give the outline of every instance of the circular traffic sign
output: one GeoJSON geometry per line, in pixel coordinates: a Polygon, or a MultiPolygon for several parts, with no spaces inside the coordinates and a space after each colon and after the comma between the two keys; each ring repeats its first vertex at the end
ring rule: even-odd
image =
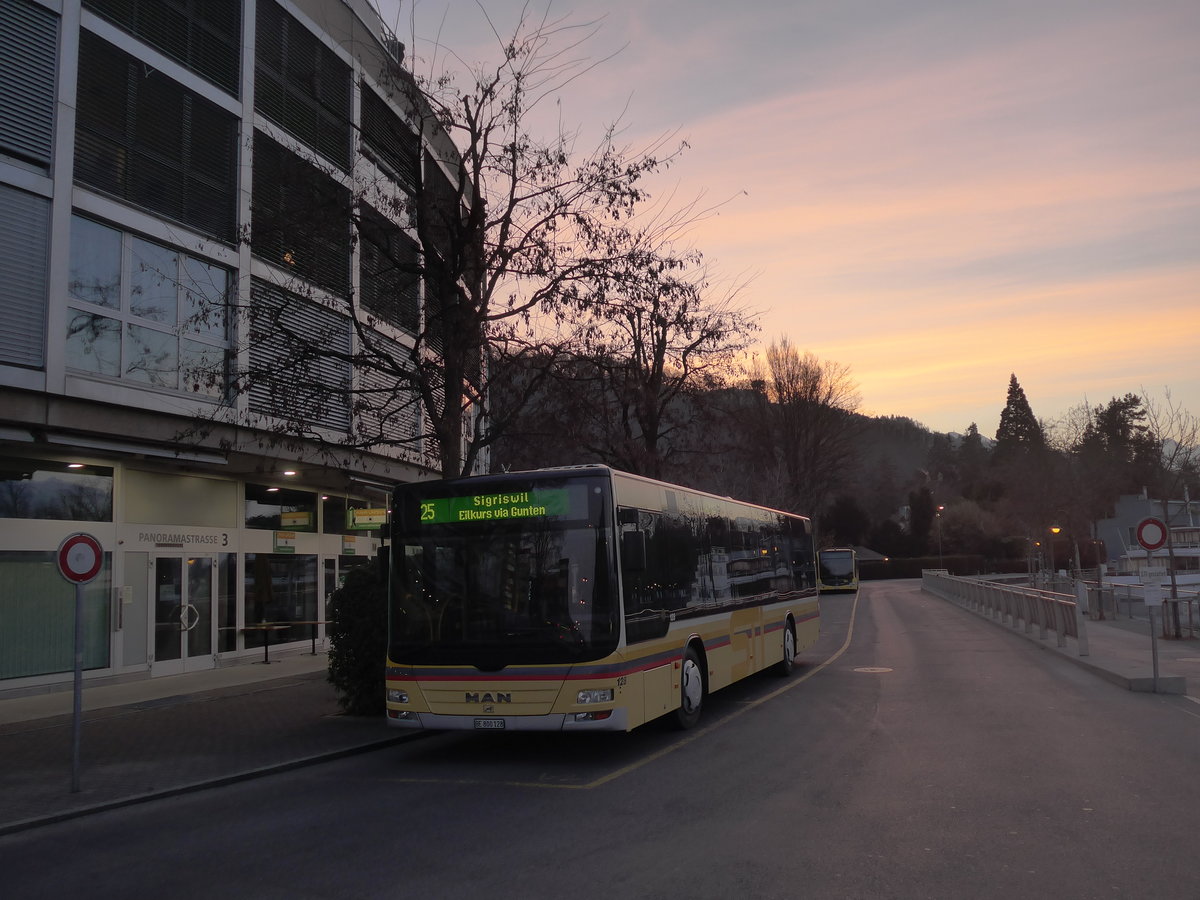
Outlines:
{"type": "Polygon", "coordinates": [[[1136,528],[1136,534],[1138,542],[1144,549],[1152,551],[1160,548],[1167,542],[1167,530],[1165,524],[1159,519],[1151,517],[1141,521],[1136,528]]]}
{"type": "Polygon", "coordinates": [[[65,538],[60,545],[57,554],[58,566],[63,577],[76,584],[83,584],[91,581],[100,573],[103,563],[103,552],[99,541],[88,533],[75,533],[65,538]]]}

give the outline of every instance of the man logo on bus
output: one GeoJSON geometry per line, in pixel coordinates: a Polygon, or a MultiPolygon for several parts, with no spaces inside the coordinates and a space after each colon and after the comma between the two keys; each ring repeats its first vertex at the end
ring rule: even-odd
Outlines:
{"type": "Polygon", "coordinates": [[[511,693],[482,693],[465,692],[465,703],[511,703],[511,693]]]}

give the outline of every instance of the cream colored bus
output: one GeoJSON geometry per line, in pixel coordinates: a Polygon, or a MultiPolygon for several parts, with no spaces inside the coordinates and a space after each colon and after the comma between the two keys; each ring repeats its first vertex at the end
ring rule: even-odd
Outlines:
{"type": "Polygon", "coordinates": [[[667,714],[685,729],[697,723],[707,694],[768,667],[790,675],[796,654],[817,641],[819,616],[811,522],[806,518],[594,465],[402,485],[393,494],[386,691],[389,724],[397,727],[427,729],[626,731],[667,714]]]}

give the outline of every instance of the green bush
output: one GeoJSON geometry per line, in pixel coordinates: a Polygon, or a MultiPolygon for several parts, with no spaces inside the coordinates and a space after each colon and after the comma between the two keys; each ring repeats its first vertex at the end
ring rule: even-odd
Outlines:
{"type": "Polygon", "coordinates": [[[379,566],[371,565],[353,569],[346,574],[343,585],[331,595],[329,608],[330,622],[328,635],[330,641],[328,678],[339,694],[338,703],[350,715],[381,715],[385,708],[385,663],[387,640],[387,584],[379,566]]]}

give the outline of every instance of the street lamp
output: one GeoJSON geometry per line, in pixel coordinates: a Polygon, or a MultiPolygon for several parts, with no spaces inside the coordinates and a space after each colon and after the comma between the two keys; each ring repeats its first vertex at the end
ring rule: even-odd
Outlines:
{"type": "Polygon", "coordinates": [[[942,504],[936,507],[936,517],[937,533],[939,556],[939,568],[944,569],[943,553],[942,546],[942,528],[941,524],[942,516],[942,512],[945,508],[942,504]]]}
{"type": "Polygon", "coordinates": [[[1063,530],[1059,525],[1051,525],[1048,530],[1050,535],[1046,543],[1048,566],[1048,581],[1054,577],[1054,553],[1053,544],[1054,538],[1063,530]]]}

